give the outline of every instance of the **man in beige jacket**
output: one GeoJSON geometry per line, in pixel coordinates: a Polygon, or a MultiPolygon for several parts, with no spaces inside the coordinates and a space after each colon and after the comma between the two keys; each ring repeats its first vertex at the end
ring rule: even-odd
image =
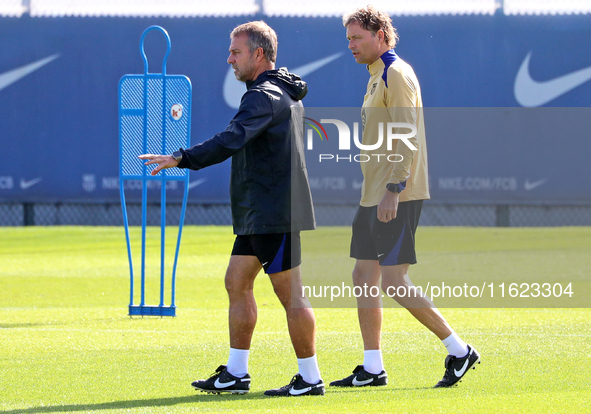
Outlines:
{"type": "MultiPolygon", "coordinates": [[[[364,177],[360,205],[352,226],[351,257],[356,259],[353,280],[355,286],[378,287],[381,279],[381,287],[385,294],[392,297],[438,337],[447,348],[444,377],[434,387],[448,387],[456,384],[475,363],[480,361],[479,353],[456,334],[430,300],[415,289],[408,276],[409,266],[416,263],[415,236],[423,201],[430,198],[428,185],[427,152],[420,85],[411,66],[398,57],[394,51],[397,35],[387,14],[368,6],[343,17],[350,49],[357,63],[367,65],[370,77],[362,109],[363,133],[361,151],[366,162],[360,163],[364,177]],[[406,139],[392,139],[395,135],[406,139]]],[[[329,385],[345,387],[387,385],[387,377],[383,364],[381,349],[382,310],[380,297],[358,297],[358,316],[364,344],[364,364],[356,367],[352,375],[329,385]]]]}

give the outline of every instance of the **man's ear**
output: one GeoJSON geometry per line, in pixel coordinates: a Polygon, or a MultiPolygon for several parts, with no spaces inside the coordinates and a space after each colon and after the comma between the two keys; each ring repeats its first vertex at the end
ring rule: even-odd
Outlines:
{"type": "Polygon", "coordinates": [[[376,32],[376,34],[377,36],[380,41],[384,41],[385,39],[385,35],[383,30],[381,29],[376,32]]]}
{"type": "Polygon", "coordinates": [[[255,57],[258,61],[260,59],[258,58],[263,58],[265,57],[264,52],[261,46],[255,50],[255,57]]]}

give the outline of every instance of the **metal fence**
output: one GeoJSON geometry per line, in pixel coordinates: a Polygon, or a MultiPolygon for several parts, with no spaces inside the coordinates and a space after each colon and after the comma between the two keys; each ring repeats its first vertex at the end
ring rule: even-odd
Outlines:
{"type": "MultiPolygon", "coordinates": [[[[104,0],[98,1],[76,0],[0,0],[0,16],[8,16],[19,17],[25,15],[37,17],[90,16],[115,16],[138,17],[163,16],[174,17],[211,16],[222,17],[259,14],[269,16],[302,16],[311,17],[340,16],[360,4],[351,0],[300,0],[287,2],[282,0],[224,0],[213,2],[205,0],[104,0]]],[[[387,0],[373,0],[371,4],[396,16],[455,15],[485,14],[503,13],[509,15],[538,15],[577,14],[590,13],[591,7],[588,1],[581,0],[421,0],[410,2],[394,2],[387,0]]]]}
{"type": "MultiPolygon", "coordinates": [[[[460,226],[509,227],[582,226],[591,226],[591,205],[486,205],[464,204],[441,204],[428,200],[424,205],[421,217],[421,226],[460,226]]],[[[0,203],[0,226],[28,226],[33,225],[44,226],[67,225],[107,226],[118,226],[123,225],[122,211],[120,203],[59,203],[0,203]]],[[[230,204],[188,204],[185,219],[185,225],[232,225],[230,204]]],[[[351,224],[357,205],[315,205],[315,212],[318,226],[347,226],[351,224]]],[[[167,207],[167,225],[178,225],[180,219],[181,205],[170,203],[167,207]]],[[[128,216],[130,225],[141,225],[141,204],[128,203],[128,216]]],[[[160,204],[148,204],[147,215],[147,224],[155,226],[160,225],[160,204]]]]}

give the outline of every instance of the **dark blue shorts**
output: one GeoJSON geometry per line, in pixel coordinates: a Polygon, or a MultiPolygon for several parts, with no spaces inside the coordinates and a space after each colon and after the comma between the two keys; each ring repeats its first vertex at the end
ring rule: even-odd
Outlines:
{"type": "Polygon", "coordinates": [[[231,255],[257,256],[266,274],[277,273],[295,268],[301,264],[301,245],[299,232],[292,232],[290,233],[264,234],[252,235],[237,235],[231,255]]]}
{"type": "Polygon", "coordinates": [[[415,248],[415,233],[419,221],[423,200],[417,200],[399,203],[396,218],[386,223],[377,220],[377,206],[367,207],[359,206],[352,225],[352,236],[350,252],[350,257],[360,260],[378,260],[381,266],[417,263],[415,248]]]}

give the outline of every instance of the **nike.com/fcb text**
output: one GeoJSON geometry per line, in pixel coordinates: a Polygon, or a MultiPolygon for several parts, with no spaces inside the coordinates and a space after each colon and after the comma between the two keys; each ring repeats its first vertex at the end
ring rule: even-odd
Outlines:
{"type": "Polygon", "coordinates": [[[432,285],[428,283],[424,289],[420,286],[390,286],[383,292],[376,286],[347,286],[343,281],[341,286],[332,285],[318,286],[303,286],[302,295],[311,298],[330,298],[331,302],[339,298],[364,298],[373,297],[408,298],[421,298],[427,297],[432,299],[439,298],[492,298],[496,297],[507,298],[551,298],[570,297],[574,295],[572,283],[489,283],[485,282],[481,285],[469,285],[465,283],[461,285],[448,285],[444,282],[432,285]]]}

